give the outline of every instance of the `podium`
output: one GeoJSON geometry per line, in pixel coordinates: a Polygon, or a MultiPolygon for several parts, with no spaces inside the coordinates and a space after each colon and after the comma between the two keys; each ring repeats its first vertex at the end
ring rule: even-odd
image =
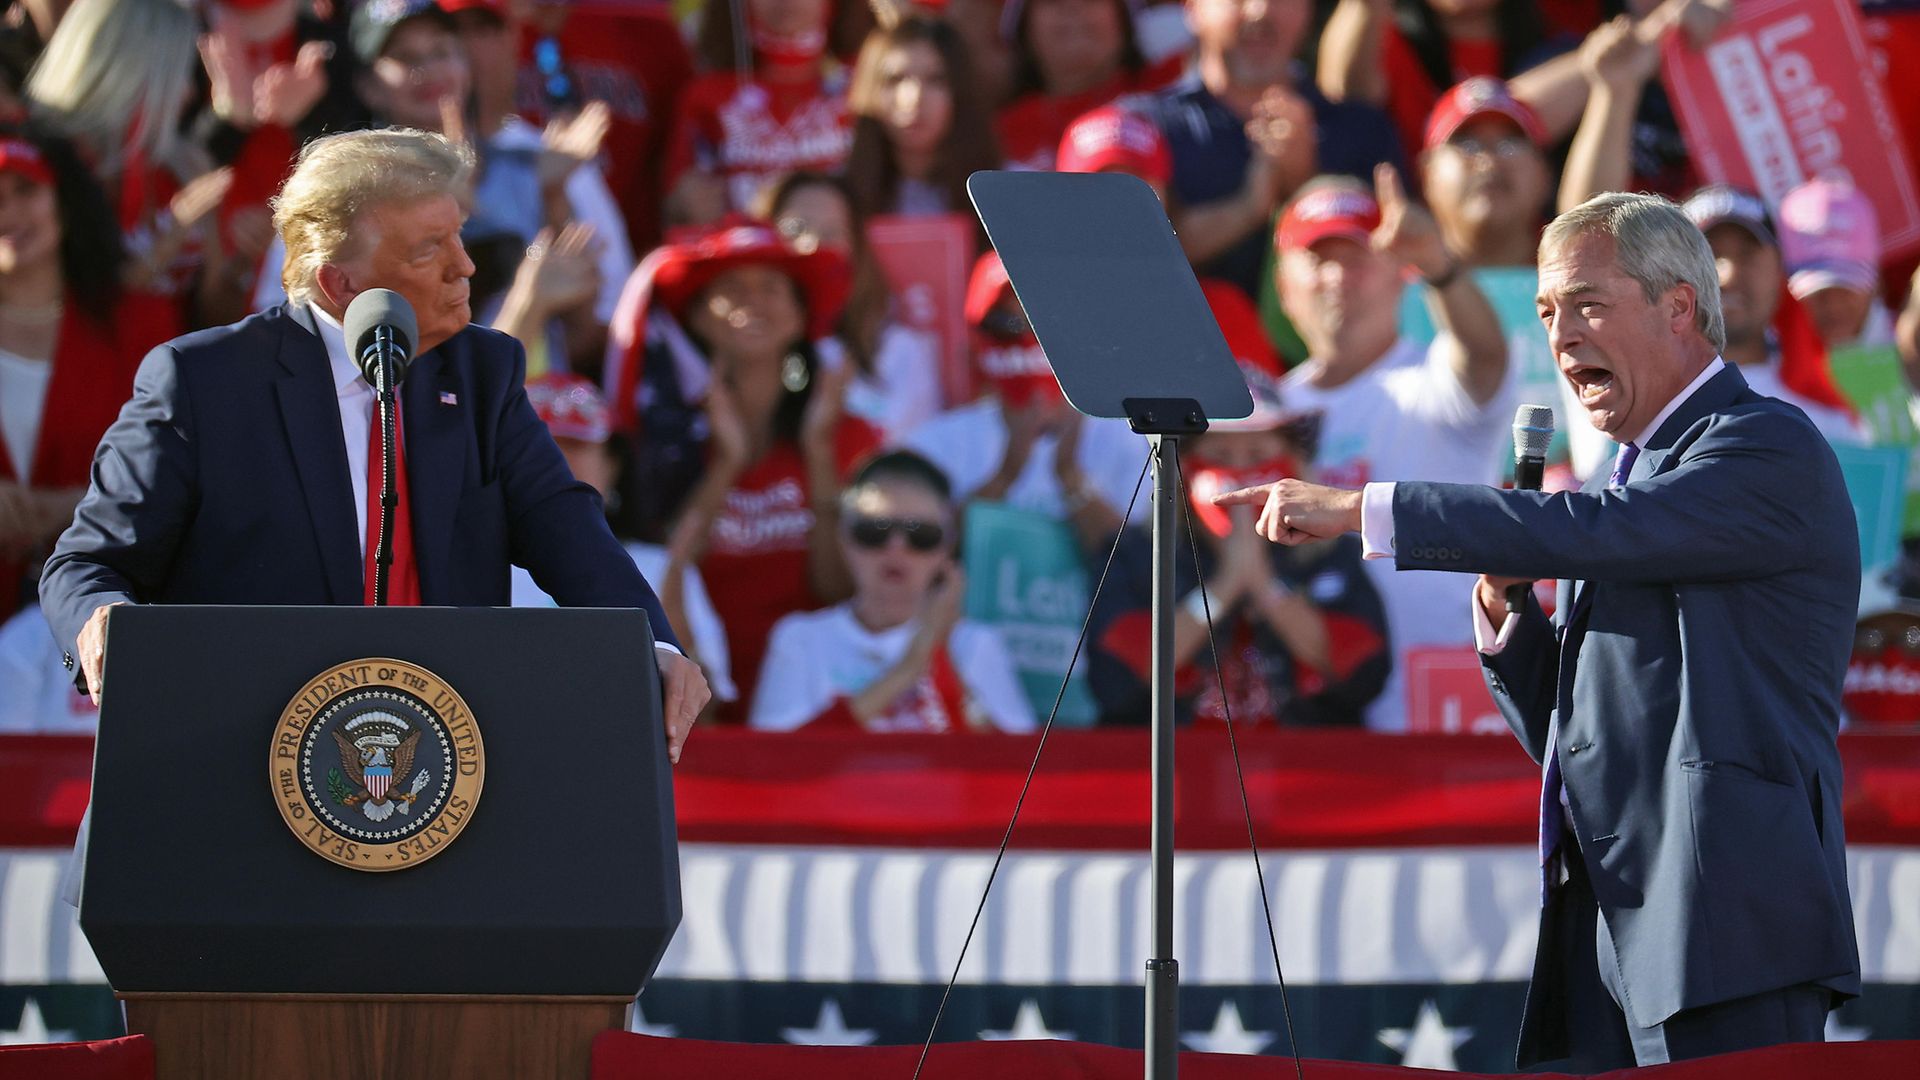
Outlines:
{"type": "Polygon", "coordinates": [[[127,1012],[128,1028],[154,1039],[159,1079],[445,1076],[586,1077],[593,1036],[625,1025],[627,1006],[649,979],[682,915],[672,799],[650,630],[643,612],[619,609],[128,607],[112,611],[79,922],[127,1012]]]}

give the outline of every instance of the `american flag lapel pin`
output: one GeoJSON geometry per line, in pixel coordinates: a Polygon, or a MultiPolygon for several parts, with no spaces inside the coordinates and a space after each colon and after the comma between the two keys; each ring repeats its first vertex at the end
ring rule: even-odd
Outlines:
{"type": "Polygon", "coordinates": [[[441,390],[438,395],[439,403],[446,406],[457,406],[458,402],[457,394],[452,391],[441,390]]]}

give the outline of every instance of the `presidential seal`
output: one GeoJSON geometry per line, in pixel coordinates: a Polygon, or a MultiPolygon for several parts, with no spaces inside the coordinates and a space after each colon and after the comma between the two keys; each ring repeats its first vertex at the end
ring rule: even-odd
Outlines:
{"type": "Polygon", "coordinates": [[[315,677],[290,701],[276,728],[269,755],[274,800],[291,831],[311,850],[335,863],[362,871],[391,871],[417,865],[444,850],[463,831],[479,799],[484,778],[484,748],[478,727],[460,696],[440,678],[419,666],[391,659],[371,658],[343,663],[315,677]]]}

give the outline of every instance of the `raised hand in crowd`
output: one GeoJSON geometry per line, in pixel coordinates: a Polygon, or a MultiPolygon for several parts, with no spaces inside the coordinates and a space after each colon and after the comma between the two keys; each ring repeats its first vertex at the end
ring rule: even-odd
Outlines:
{"type": "Polygon", "coordinates": [[[517,338],[531,351],[544,342],[544,333],[549,321],[594,300],[601,286],[594,229],[588,223],[572,222],[557,231],[544,227],[527,248],[492,327],[517,338]]]}
{"type": "Polygon", "coordinates": [[[274,64],[259,74],[254,83],[254,117],[258,124],[290,128],[300,123],[328,92],[329,84],[326,66],[333,54],[333,44],[326,41],[309,41],[302,45],[293,62],[274,64]]]}
{"type": "Polygon", "coordinates": [[[592,101],[577,112],[554,117],[542,131],[542,147],[535,166],[542,190],[563,185],[575,169],[597,160],[611,127],[611,111],[604,101],[592,101]]]}
{"type": "Polygon", "coordinates": [[[567,191],[568,180],[578,168],[597,162],[611,126],[611,111],[604,101],[592,101],[577,112],[554,117],[542,131],[542,147],[536,161],[536,174],[543,200],[544,218],[550,225],[563,223],[573,215],[573,206],[567,191]]]}
{"type": "Polygon", "coordinates": [[[197,46],[209,82],[211,110],[220,120],[237,128],[250,129],[257,125],[255,97],[257,79],[261,73],[250,57],[244,43],[228,32],[216,28],[200,36],[197,46]]]}
{"type": "Polygon", "coordinates": [[[694,490],[689,494],[670,532],[667,545],[670,563],[685,566],[697,565],[705,552],[712,524],[723,508],[728,492],[756,455],[753,437],[724,371],[716,370],[701,407],[707,428],[707,463],[694,490]]]}
{"type": "Polygon", "coordinates": [[[196,296],[197,309],[202,320],[218,324],[242,319],[251,311],[254,289],[263,258],[275,235],[270,208],[264,205],[250,205],[232,211],[225,224],[226,245],[209,245],[202,284],[196,296]]]}
{"type": "Polygon", "coordinates": [[[1587,105],[1570,146],[1556,200],[1559,211],[1568,210],[1601,191],[1626,189],[1632,178],[1631,140],[1634,122],[1645,86],[1661,69],[1660,43],[1683,19],[1687,11],[1701,7],[1700,0],[1667,0],[1637,20],[1623,14],[1591,31],[1578,50],[1579,67],[1588,87],[1587,105]]]}
{"type": "Polygon", "coordinates": [[[1431,280],[1445,277],[1457,269],[1457,260],[1448,252],[1437,223],[1431,213],[1408,197],[1398,173],[1392,166],[1383,164],[1375,168],[1374,179],[1381,220],[1370,239],[1374,249],[1431,280]]]}
{"type": "Polygon", "coordinates": [[[1267,89],[1254,105],[1245,130],[1253,151],[1246,176],[1247,189],[1255,195],[1255,203],[1269,215],[1295,190],[1318,171],[1317,128],[1311,106],[1299,95],[1283,87],[1275,86],[1267,89]]]}
{"type": "Polygon", "coordinates": [[[1184,252],[1192,263],[1201,264],[1232,248],[1251,233],[1267,229],[1277,208],[1318,171],[1317,128],[1312,108],[1303,98],[1282,86],[1270,86],[1255,102],[1245,126],[1250,155],[1240,190],[1235,196],[1187,209],[1178,220],[1178,235],[1184,252]]]}
{"type": "Polygon", "coordinates": [[[1460,382],[1476,403],[1484,407],[1498,394],[1507,374],[1508,351],[1504,332],[1489,301],[1458,257],[1449,251],[1431,212],[1408,198],[1398,172],[1388,164],[1376,165],[1374,179],[1381,220],[1370,239],[1374,250],[1419,274],[1431,288],[1428,306],[1441,333],[1433,347],[1450,349],[1449,362],[1460,382]]]}
{"type": "Polygon", "coordinates": [[[211,217],[224,200],[233,183],[231,167],[221,167],[204,173],[181,187],[169,203],[167,212],[156,221],[156,230],[151,244],[139,259],[129,259],[125,273],[128,286],[138,289],[154,288],[196,232],[211,222],[211,217]]]}

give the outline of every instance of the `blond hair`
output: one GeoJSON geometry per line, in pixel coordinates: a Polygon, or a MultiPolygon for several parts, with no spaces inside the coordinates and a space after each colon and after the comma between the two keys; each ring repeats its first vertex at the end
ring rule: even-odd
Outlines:
{"type": "Polygon", "coordinates": [[[274,226],[286,248],[282,281],[291,302],[306,302],[315,298],[319,268],[348,255],[350,246],[370,240],[360,216],[374,206],[445,196],[464,199],[475,162],[472,149],[435,133],[394,127],[326,135],[307,144],[298,155],[295,169],[272,201],[274,226]]]}
{"type": "Polygon", "coordinates": [[[184,148],[178,131],[179,116],[193,88],[192,73],[197,66],[195,16],[177,0],[79,0],[64,14],[27,80],[24,97],[69,136],[78,140],[93,154],[98,174],[109,178],[120,173],[129,154],[136,151],[150,164],[180,165],[184,148]]]}

